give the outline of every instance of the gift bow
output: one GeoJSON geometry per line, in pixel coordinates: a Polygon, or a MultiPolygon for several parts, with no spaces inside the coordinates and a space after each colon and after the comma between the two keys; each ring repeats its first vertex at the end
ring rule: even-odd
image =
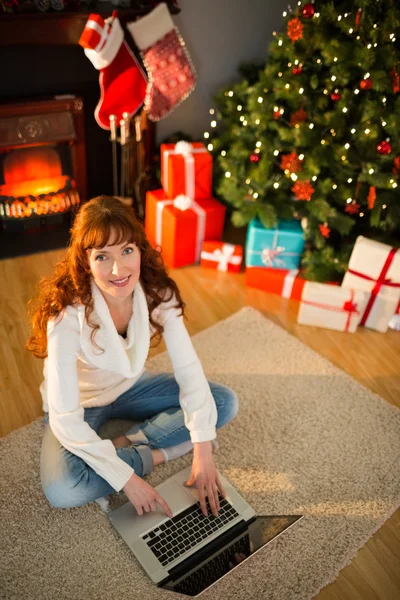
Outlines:
{"type": "Polygon", "coordinates": [[[192,146],[189,142],[183,140],[179,141],[175,144],[175,153],[183,155],[185,157],[187,157],[192,154],[193,150],[192,146]]]}
{"type": "Polygon", "coordinates": [[[241,256],[234,256],[235,246],[231,244],[223,244],[222,249],[218,248],[212,252],[202,251],[201,258],[206,260],[217,261],[218,265],[217,270],[226,272],[228,269],[228,264],[240,265],[242,260],[241,256]]]}
{"type": "Polygon", "coordinates": [[[285,248],[280,246],[273,248],[264,248],[261,253],[261,259],[263,263],[267,266],[273,266],[274,261],[280,265],[284,265],[284,261],[282,259],[278,258],[281,253],[284,252],[285,248]]]}
{"type": "Polygon", "coordinates": [[[184,211],[192,207],[193,202],[191,198],[183,194],[181,194],[176,197],[173,201],[173,206],[178,209],[182,211],[184,211]]]}

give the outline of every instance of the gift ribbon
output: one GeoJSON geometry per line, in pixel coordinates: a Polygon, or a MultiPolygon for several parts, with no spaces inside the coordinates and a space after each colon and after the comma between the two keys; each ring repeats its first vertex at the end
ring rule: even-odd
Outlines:
{"type": "Polygon", "coordinates": [[[376,283],[370,294],[368,302],[361,320],[360,325],[365,325],[380,289],[384,285],[392,287],[400,288],[400,283],[391,282],[391,279],[386,279],[386,276],[392,262],[397,251],[397,248],[392,247],[387,257],[383,267],[377,279],[376,279],[365,274],[348,268],[348,273],[376,283]]]}
{"type": "Polygon", "coordinates": [[[165,181],[164,187],[167,191],[169,189],[168,174],[168,161],[170,155],[181,155],[184,157],[185,171],[185,195],[193,199],[195,195],[195,165],[194,154],[207,152],[206,147],[198,148],[193,148],[190,143],[184,141],[180,141],[176,144],[174,149],[163,151],[163,177],[165,181]]]}
{"type": "Polygon", "coordinates": [[[190,209],[194,211],[198,217],[196,241],[196,261],[199,262],[201,253],[201,248],[205,235],[206,211],[194,200],[183,195],[179,195],[173,200],[159,200],[156,205],[156,234],[155,236],[156,242],[160,247],[162,244],[162,217],[164,208],[171,205],[180,210],[184,211],[190,209]]]}
{"type": "Polygon", "coordinates": [[[285,267],[285,261],[278,257],[297,256],[301,253],[289,252],[285,252],[283,247],[277,247],[279,248],[272,249],[266,248],[261,251],[248,250],[248,254],[255,255],[261,255],[261,260],[265,266],[276,267],[285,267]]]}
{"type": "Polygon", "coordinates": [[[344,302],[343,307],[337,307],[320,303],[310,301],[302,299],[301,302],[308,305],[330,310],[338,312],[347,312],[348,314],[346,323],[344,331],[347,332],[350,324],[351,316],[354,314],[360,314],[357,309],[357,305],[354,301],[354,291],[350,289],[350,300],[344,302]]]}
{"type": "Polygon", "coordinates": [[[216,249],[212,252],[208,252],[203,250],[201,253],[201,259],[208,260],[219,263],[217,269],[217,270],[226,272],[228,269],[228,264],[239,265],[241,264],[242,258],[241,256],[234,256],[234,252],[235,248],[234,245],[228,244],[223,244],[222,249],[216,249]]]}
{"type": "Polygon", "coordinates": [[[299,270],[298,269],[294,269],[289,271],[285,277],[282,291],[281,296],[285,298],[290,298],[293,288],[294,282],[299,272],[299,270]]]}

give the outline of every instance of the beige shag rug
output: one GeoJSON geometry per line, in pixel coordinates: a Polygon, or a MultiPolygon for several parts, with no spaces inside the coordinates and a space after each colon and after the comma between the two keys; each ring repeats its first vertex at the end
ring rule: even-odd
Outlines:
{"type": "MultiPolygon", "coordinates": [[[[305,514],[301,521],[204,594],[203,599],[235,599],[304,600],[313,598],[321,588],[332,582],[370,537],[398,507],[400,495],[400,412],[252,308],[246,308],[226,320],[194,337],[194,343],[209,379],[231,386],[239,394],[240,406],[238,417],[218,433],[220,447],[215,456],[217,466],[260,515],[305,514]]],[[[40,419],[0,440],[0,598],[10,600],[86,600],[183,598],[177,594],[155,588],[97,503],[74,509],[56,509],[51,507],[42,493],[39,476],[39,460],[43,423],[40,419]]],[[[147,480],[154,486],[192,462],[190,454],[166,465],[159,465],[147,480]]],[[[168,356],[163,354],[149,361],[150,370],[170,370],[168,356]]],[[[125,429],[129,422],[115,422],[100,434],[106,438],[125,429]]],[[[112,495],[111,508],[126,502],[125,494],[112,495]]]]}

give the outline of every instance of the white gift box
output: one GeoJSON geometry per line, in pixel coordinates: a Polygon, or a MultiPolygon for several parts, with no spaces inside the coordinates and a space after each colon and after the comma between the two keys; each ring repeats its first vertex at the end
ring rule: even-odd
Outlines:
{"type": "Polygon", "coordinates": [[[340,331],[351,332],[355,331],[360,321],[364,310],[369,298],[369,294],[359,290],[355,290],[319,283],[307,281],[303,286],[301,301],[297,321],[300,324],[326,328],[340,331]]]}
{"type": "Polygon", "coordinates": [[[348,269],[342,283],[342,287],[363,290],[370,293],[370,297],[359,324],[381,332],[386,332],[388,328],[388,323],[396,311],[400,297],[400,251],[385,244],[360,236],[357,239],[350,258],[348,269]]]}

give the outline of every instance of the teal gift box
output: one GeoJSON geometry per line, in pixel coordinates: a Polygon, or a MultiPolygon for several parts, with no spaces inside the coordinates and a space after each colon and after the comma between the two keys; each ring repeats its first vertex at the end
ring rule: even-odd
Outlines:
{"type": "Polygon", "coordinates": [[[287,221],[285,220],[279,221],[277,228],[265,228],[259,219],[255,218],[250,222],[247,233],[246,248],[246,266],[255,267],[265,267],[281,269],[297,269],[300,263],[300,259],[303,252],[305,243],[303,231],[299,220],[295,220],[287,221]]]}

